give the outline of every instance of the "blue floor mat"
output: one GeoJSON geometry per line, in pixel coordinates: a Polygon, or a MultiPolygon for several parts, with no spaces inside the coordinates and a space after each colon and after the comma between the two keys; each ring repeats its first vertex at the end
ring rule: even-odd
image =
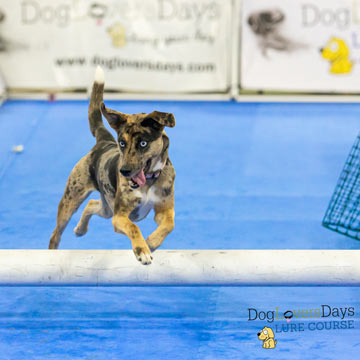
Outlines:
{"type": "MultiPolygon", "coordinates": [[[[164,243],[164,248],[230,248],[259,249],[266,248],[321,249],[360,248],[360,242],[346,238],[322,228],[321,221],[345,159],[360,126],[357,114],[360,108],[359,104],[257,104],[185,102],[109,102],[108,106],[127,112],[147,112],[155,109],[174,112],[178,126],[167,131],[171,139],[170,155],[176,170],[176,229],[164,243]]],[[[94,142],[87,123],[87,103],[70,101],[53,103],[22,101],[9,101],[0,110],[0,128],[3,139],[0,149],[1,172],[0,187],[2,200],[6,205],[0,212],[1,239],[0,248],[46,248],[51,233],[55,225],[57,205],[62,195],[67,177],[78,160],[89,151],[94,142]],[[24,153],[12,154],[11,147],[17,144],[24,144],[24,153]]],[[[125,237],[114,233],[110,220],[93,217],[86,238],[75,238],[73,230],[86,203],[74,216],[63,236],[61,248],[78,248],[129,248],[130,244],[125,237]]],[[[140,225],[146,235],[154,229],[153,221],[150,217],[140,225]]]]}
{"type": "MultiPolygon", "coordinates": [[[[321,221],[347,155],[360,127],[360,104],[275,104],[269,103],[110,101],[107,105],[125,113],[148,112],[155,110],[174,112],[177,122],[176,128],[167,130],[170,140],[170,156],[176,170],[176,228],[164,242],[163,249],[360,249],[360,242],[321,228],[321,221]]],[[[1,288],[0,349],[4,359],[120,359],[158,358],[205,359],[298,359],[306,349],[311,359],[349,359],[359,352],[359,323],[360,289],[356,288],[272,288],[47,288],[1,288]],[[248,320],[248,307],[260,310],[315,309],[327,304],[332,307],[355,307],[355,315],[343,319],[331,316],[314,320],[318,323],[344,320],[349,328],[328,330],[309,330],[310,318],[292,319],[290,324],[304,324],[306,331],[280,332],[286,321],[248,320]],[[256,335],[264,325],[276,329],[277,349],[265,350],[256,335]]],[[[46,248],[56,220],[57,205],[62,195],[67,177],[77,161],[95,144],[87,122],[87,101],[62,101],[51,103],[36,101],[7,101],[0,109],[0,198],[0,248],[46,248]],[[24,144],[24,152],[16,155],[10,149],[17,144],[24,144]]],[[[80,217],[84,204],[70,222],[63,236],[60,249],[129,249],[130,240],[113,232],[111,221],[96,217],[91,218],[88,235],[80,239],[73,236],[73,229],[80,217]]],[[[145,236],[156,228],[150,215],[140,226],[145,236]]]]}

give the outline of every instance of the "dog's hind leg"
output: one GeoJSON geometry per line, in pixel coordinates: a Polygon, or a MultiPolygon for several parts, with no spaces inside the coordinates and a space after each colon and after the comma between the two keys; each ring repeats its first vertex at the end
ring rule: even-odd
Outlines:
{"type": "Polygon", "coordinates": [[[64,194],[58,206],[57,223],[56,227],[50,239],[49,245],[49,249],[57,249],[61,240],[61,236],[73,214],[74,214],[82,203],[88,196],[91,192],[84,189],[78,193],[71,192],[67,186],[64,194]]]}
{"type": "Polygon", "coordinates": [[[61,236],[73,214],[74,214],[82,203],[95,188],[91,182],[88,170],[88,166],[86,166],[86,157],[79,161],[72,171],[68,179],[63,196],[58,206],[57,221],[56,227],[50,239],[49,245],[49,249],[57,249],[61,240],[61,236]]]}
{"type": "Polygon", "coordinates": [[[83,212],[80,220],[74,230],[75,234],[78,236],[82,236],[86,234],[88,230],[88,226],[90,219],[93,215],[97,215],[104,218],[109,218],[113,216],[113,214],[106,202],[102,197],[100,200],[90,200],[85,208],[83,212]]]}

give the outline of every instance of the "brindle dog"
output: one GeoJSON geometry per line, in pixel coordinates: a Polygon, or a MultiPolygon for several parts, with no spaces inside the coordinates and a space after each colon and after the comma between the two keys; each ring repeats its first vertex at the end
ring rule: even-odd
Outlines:
{"type": "Polygon", "coordinates": [[[89,107],[89,119],[90,129],[96,140],[96,144],[87,155],[76,164],[68,179],[64,194],[58,206],[57,224],[49,242],[49,249],[57,249],[61,240],[61,236],[72,215],[93,190],[100,191],[100,200],[90,200],[74,230],[76,235],[81,236],[87,232],[90,218],[95,214],[105,218],[111,217],[115,232],[124,234],[130,238],[135,256],[143,264],[150,264],[152,259],[151,252],[160,246],[166,237],[174,229],[174,188],[175,172],[168,155],[169,139],[164,131],[164,127],[175,127],[175,120],[173,114],[155,111],[150,113],[126,114],[106,108],[103,102],[104,76],[102,69],[98,67],[96,71],[89,107]],[[153,207],[155,214],[155,221],[159,226],[145,241],[137,225],[133,223],[146,217],[153,207]],[[117,132],[117,142],[102,122],[102,114],[106,118],[110,125],[117,132]]]}

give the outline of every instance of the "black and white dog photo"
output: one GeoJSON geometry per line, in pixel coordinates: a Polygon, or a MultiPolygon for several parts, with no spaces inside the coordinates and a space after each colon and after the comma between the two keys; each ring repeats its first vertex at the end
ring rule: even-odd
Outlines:
{"type": "Polygon", "coordinates": [[[248,17],[247,21],[251,29],[258,39],[258,44],[264,57],[267,57],[268,50],[271,49],[278,51],[290,52],[299,48],[304,47],[304,45],[291,40],[285,36],[281,34],[281,26],[285,20],[285,15],[280,9],[271,9],[267,10],[263,10],[251,13],[248,17]]]}

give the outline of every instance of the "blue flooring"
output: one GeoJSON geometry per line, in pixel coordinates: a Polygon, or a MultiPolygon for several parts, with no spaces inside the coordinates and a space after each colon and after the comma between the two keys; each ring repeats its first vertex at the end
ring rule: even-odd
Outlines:
{"type": "MultiPolygon", "coordinates": [[[[170,140],[170,155],[176,170],[176,228],[165,241],[163,249],[360,249],[360,242],[321,228],[321,221],[349,150],[360,128],[360,104],[284,104],[262,103],[122,101],[106,102],[108,106],[127,113],[146,112],[157,110],[174,112],[177,122],[176,128],[167,130],[170,140]]],[[[0,288],[0,349],[3,359],[137,359],[141,358],[222,359],[297,359],[306,351],[311,359],[350,359],[360,352],[359,309],[359,288],[273,288],[266,288],[40,288],[0,288]],[[333,308],[355,307],[355,316],[292,319],[290,324],[304,324],[305,331],[280,332],[285,321],[248,320],[248,307],[266,311],[296,309],[315,309],[327,304],[333,308]],[[277,346],[274,350],[263,350],[256,334],[266,324],[276,330],[277,346]],[[346,329],[310,330],[312,321],[334,326],[332,322],[342,320],[346,329]]],[[[95,144],[87,123],[87,103],[80,101],[62,101],[51,103],[36,101],[7,101],[0,109],[0,248],[46,248],[55,224],[57,205],[72,167],[95,144]],[[20,154],[13,154],[11,147],[23,143],[25,151],[20,154]]],[[[130,248],[130,240],[113,232],[111,221],[93,217],[86,237],[75,238],[73,230],[84,206],[74,216],[62,238],[61,249],[107,249],[130,248]]],[[[140,226],[145,236],[156,228],[150,215],[140,226]]]]}

